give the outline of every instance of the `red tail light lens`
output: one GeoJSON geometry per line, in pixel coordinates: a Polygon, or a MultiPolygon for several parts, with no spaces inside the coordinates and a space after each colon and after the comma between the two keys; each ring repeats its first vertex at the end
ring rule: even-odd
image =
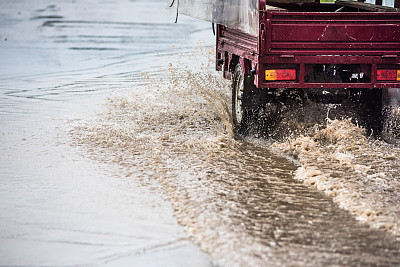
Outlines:
{"type": "Polygon", "coordinates": [[[286,80],[296,80],[296,70],[294,69],[278,69],[274,70],[265,70],[265,80],[267,81],[286,80]]]}
{"type": "Polygon", "coordinates": [[[377,80],[380,81],[400,81],[400,70],[389,70],[379,69],[381,70],[377,70],[377,80]]]}

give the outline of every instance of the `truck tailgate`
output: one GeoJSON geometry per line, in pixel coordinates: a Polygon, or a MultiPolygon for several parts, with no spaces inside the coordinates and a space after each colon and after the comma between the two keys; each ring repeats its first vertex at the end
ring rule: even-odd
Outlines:
{"type": "Polygon", "coordinates": [[[267,30],[266,51],[267,54],[304,54],[311,55],[340,54],[344,55],[349,54],[375,55],[390,54],[400,54],[400,24],[399,13],[385,12],[335,13],[297,12],[269,12],[267,15],[266,26],[267,30]]]}

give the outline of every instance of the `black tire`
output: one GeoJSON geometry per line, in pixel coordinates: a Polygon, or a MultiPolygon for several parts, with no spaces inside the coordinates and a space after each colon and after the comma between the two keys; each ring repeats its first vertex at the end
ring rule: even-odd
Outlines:
{"type": "Polygon", "coordinates": [[[244,84],[244,77],[242,68],[239,62],[235,69],[233,74],[232,93],[232,116],[235,129],[239,132],[242,128],[246,128],[246,122],[245,113],[248,112],[247,104],[244,98],[245,89],[244,84]]]}
{"type": "Polygon", "coordinates": [[[244,74],[240,63],[238,63],[233,73],[232,94],[232,116],[236,133],[243,135],[267,135],[270,123],[267,119],[266,108],[266,90],[257,88],[254,84],[254,76],[250,74],[244,74]]]}
{"type": "Polygon", "coordinates": [[[258,103],[251,103],[250,96],[251,92],[257,89],[251,82],[253,76],[244,74],[240,63],[238,63],[235,68],[233,75],[232,94],[232,116],[236,133],[243,135],[250,134],[253,123],[258,119],[255,116],[255,110],[258,103]]]}
{"type": "Polygon", "coordinates": [[[382,121],[383,123],[381,135],[382,139],[388,143],[395,144],[400,144],[400,111],[399,107],[392,106],[388,106],[383,109],[383,116],[382,121]]]}
{"type": "Polygon", "coordinates": [[[383,140],[389,143],[396,144],[400,144],[400,88],[391,88],[389,89],[383,89],[382,92],[382,123],[382,129],[381,136],[383,140]]]}
{"type": "Polygon", "coordinates": [[[360,107],[361,107],[360,114],[361,112],[361,126],[365,127],[366,131],[367,131],[367,135],[372,135],[377,138],[381,134],[382,128],[382,89],[367,89],[362,92],[360,107]]]}

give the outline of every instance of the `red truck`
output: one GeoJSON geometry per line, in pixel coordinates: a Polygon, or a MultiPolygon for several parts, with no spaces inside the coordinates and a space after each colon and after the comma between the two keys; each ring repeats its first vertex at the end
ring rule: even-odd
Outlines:
{"type": "MultiPolygon", "coordinates": [[[[331,4],[325,4],[311,0],[278,0],[271,2],[264,0],[196,0],[186,0],[187,6],[180,0],[180,13],[210,21],[216,24],[216,69],[223,72],[224,77],[232,80],[232,116],[237,130],[244,133],[256,121],[262,120],[265,128],[271,127],[279,117],[279,103],[289,102],[300,97],[328,103],[340,103],[344,101],[350,101],[360,108],[362,125],[376,133],[382,130],[382,107],[398,106],[400,82],[400,17],[399,0],[394,0],[394,8],[353,1],[337,1],[331,4]]],[[[394,134],[392,124],[386,115],[385,132],[394,134]]]]}

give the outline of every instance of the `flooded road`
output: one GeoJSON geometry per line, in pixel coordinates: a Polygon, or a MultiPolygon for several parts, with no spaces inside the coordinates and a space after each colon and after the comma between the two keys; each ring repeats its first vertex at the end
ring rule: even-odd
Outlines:
{"type": "MultiPolygon", "coordinates": [[[[77,266],[309,266],[398,266],[400,262],[400,245],[398,238],[400,201],[398,192],[399,150],[394,146],[366,138],[359,128],[347,121],[317,122],[305,131],[295,131],[279,141],[251,137],[243,139],[233,135],[229,112],[230,100],[229,82],[223,80],[213,70],[213,36],[208,24],[182,17],[177,25],[173,24],[175,17],[164,10],[165,1],[77,1],[65,3],[44,1],[1,3],[1,43],[0,88],[1,148],[0,175],[0,265],[77,266]]],[[[298,118],[294,117],[291,125],[300,125],[298,118]]]]}
{"type": "Polygon", "coordinates": [[[169,55],[174,52],[173,46],[191,47],[198,42],[198,36],[204,32],[209,33],[209,25],[191,21],[173,24],[176,15],[166,13],[164,3],[158,1],[31,1],[0,1],[0,136],[1,140],[0,169],[0,266],[161,266],[208,266],[212,259],[192,243],[173,215],[173,210],[158,182],[140,173],[128,177],[116,166],[100,164],[86,157],[86,151],[78,147],[73,147],[69,132],[71,125],[69,120],[91,118],[97,110],[102,110],[113,90],[132,90],[143,82],[141,71],[158,72],[160,67],[169,55]]]}

